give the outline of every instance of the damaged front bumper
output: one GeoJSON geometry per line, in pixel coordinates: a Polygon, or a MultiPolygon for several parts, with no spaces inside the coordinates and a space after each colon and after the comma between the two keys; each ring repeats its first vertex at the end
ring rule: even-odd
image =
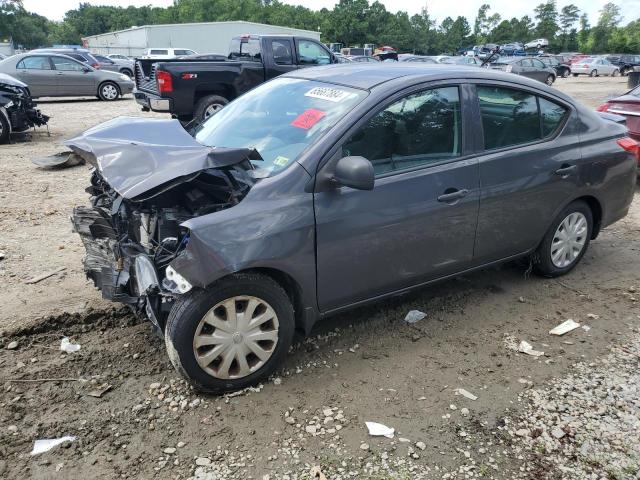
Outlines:
{"type": "Polygon", "coordinates": [[[176,299],[194,288],[171,264],[186,248],[191,234],[182,224],[193,218],[229,208],[241,201],[255,181],[247,172],[253,169],[250,159],[260,158],[253,149],[216,149],[200,145],[175,121],[118,119],[96,127],[65,143],[78,155],[95,167],[88,192],[91,196],[91,206],[79,206],[74,209],[72,219],[74,230],[80,235],[86,250],[83,268],[105,299],[129,305],[135,312],[145,314],[158,329],[163,330],[166,319],[176,299]],[[159,138],[172,144],[160,143],[159,138]]]}

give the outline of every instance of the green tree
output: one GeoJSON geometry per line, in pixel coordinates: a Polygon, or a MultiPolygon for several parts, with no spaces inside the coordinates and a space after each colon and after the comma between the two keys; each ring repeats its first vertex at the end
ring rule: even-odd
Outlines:
{"type": "Polygon", "coordinates": [[[536,29],[536,35],[539,37],[548,39],[551,43],[554,39],[559,28],[558,23],[558,14],[555,0],[547,0],[547,2],[538,5],[534,10],[537,22],[536,29]]]}
{"type": "Polygon", "coordinates": [[[570,33],[578,20],[580,15],[580,10],[574,4],[570,4],[563,7],[560,13],[559,20],[561,31],[561,41],[562,49],[565,51],[569,49],[570,33]]]}

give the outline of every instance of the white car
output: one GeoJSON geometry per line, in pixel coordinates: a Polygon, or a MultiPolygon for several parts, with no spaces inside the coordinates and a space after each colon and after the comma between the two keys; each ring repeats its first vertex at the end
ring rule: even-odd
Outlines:
{"type": "Polygon", "coordinates": [[[523,45],[525,49],[532,48],[538,48],[547,47],[549,46],[549,42],[548,40],[543,38],[539,38],[531,41],[523,45]]]}
{"type": "Polygon", "coordinates": [[[179,56],[194,55],[198,53],[190,49],[182,48],[169,48],[161,47],[159,48],[149,48],[145,54],[142,58],[163,59],[169,59],[174,58],[179,56]]]}
{"type": "Polygon", "coordinates": [[[604,58],[594,57],[588,57],[580,60],[571,65],[571,71],[574,77],[576,77],[580,74],[588,75],[592,77],[596,77],[602,75],[619,76],[620,74],[619,68],[604,58]]]}
{"type": "Polygon", "coordinates": [[[129,57],[125,55],[119,54],[109,54],[105,56],[113,60],[121,60],[128,61],[132,60],[132,57],[129,57]]]}

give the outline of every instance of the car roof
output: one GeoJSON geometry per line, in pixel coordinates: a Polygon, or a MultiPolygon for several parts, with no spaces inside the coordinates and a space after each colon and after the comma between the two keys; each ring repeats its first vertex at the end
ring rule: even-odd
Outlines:
{"type": "Polygon", "coordinates": [[[349,64],[335,64],[307,69],[294,70],[281,76],[282,77],[297,78],[337,84],[360,89],[369,90],[382,84],[403,78],[407,86],[413,84],[424,81],[446,80],[451,78],[462,79],[499,80],[527,86],[550,93],[571,103],[575,103],[571,98],[555,89],[551,89],[541,82],[524,77],[497,70],[480,68],[471,68],[454,64],[432,64],[408,62],[383,62],[379,64],[361,64],[356,62],[349,64]]]}

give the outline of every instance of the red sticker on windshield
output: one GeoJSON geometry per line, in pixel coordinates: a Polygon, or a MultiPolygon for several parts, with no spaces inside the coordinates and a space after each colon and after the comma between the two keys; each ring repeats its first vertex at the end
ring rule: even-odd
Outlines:
{"type": "Polygon", "coordinates": [[[292,121],[290,125],[303,129],[307,130],[314,126],[318,121],[326,115],[326,113],[322,111],[315,109],[307,109],[292,121]]]}

